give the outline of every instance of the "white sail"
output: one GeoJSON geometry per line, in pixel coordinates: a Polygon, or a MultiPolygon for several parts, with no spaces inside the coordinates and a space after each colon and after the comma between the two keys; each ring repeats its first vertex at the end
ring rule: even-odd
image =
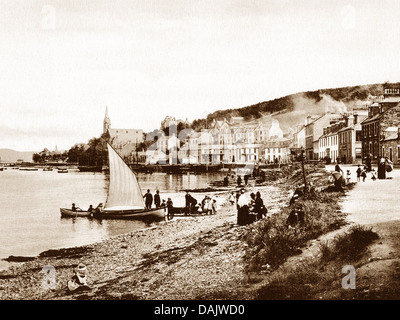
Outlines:
{"type": "Polygon", "coordinates": [[[139,209],[144,209],[145,205],[142,192],[137,180],[136,176],[128,166],[109,144],[107,144],[109,156],[110,182],[108,197],[104,208],[108,211],[130,210],[139,209]]]}

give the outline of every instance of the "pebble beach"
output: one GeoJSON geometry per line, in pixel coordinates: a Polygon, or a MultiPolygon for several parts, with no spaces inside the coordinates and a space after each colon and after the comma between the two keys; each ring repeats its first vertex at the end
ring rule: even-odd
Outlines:
{"type": "MultiPolygon", "coordinates": [[[[242,233],[252,225],[238,227],[236,207],[223,200],[228,198],[228,193],[210,194],[219,198],[220,205],[216,215],[177,217],[169,221],[160,222],[148,228],[120,235],[89,245],[78,247],[45,251],[30,261],[14,264],[7,270],[0,274],[0,300],[51,300],[98,299],[102,300],[123,299],[137,300],[192,299],[217,299],[221,295],[244,299],[238,296],[238,287],[247,285],[243,259],[245,244],[241,239],[242,233]],[[81,262],[87,266],[87,278],[91,291],[70,294],[67,289],[67,281],[72,277],[74,268],[81,262]],[[48,280],[49,275],[43,272],[45,266],[51,266],[55,277],[48,280]]],[[[273,186],[264,186],[249,188],[247,193],[260,191],[271,215],[288,203],[292,191],[283,184],[278,184],[273,186]]]]}

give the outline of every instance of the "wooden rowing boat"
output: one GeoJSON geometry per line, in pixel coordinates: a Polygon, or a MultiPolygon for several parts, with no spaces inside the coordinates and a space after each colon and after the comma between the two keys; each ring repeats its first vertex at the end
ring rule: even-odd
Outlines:
{"type": "Polygon", "coordinates": [[[76,211],[74,211],[70,209],[64,208],[60,208],[60,212],[62,217],[89,217],[93,214],[91,212],[87,211],[80,210],[76,211]]]}

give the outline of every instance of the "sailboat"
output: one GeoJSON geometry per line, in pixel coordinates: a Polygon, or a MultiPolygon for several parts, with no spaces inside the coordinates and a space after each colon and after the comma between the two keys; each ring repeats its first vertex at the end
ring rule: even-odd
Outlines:
{"type": "Polygon", "coordinates": [[[140,219],[148,217],[149,218],[165,218],[166,214],[165,208],[156,208],[146,209],[142,191],[138,182],[135,174],[131,169],[112,147],[107,143],[109,159],[110,181],[107,199],[103,208],[96,210],[93,216],[100,219],[140,219]]]}

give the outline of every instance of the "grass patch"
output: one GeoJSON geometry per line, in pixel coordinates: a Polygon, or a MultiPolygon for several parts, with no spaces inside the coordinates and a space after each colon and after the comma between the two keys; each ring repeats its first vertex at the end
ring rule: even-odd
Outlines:
{"type": "Polygon", "coordinates": [[[330,261],[336,259],[346,262],[352,262],[357,260],[364,254],[367,247],[375,240],[379,238],[379,236],[369,228],[365,226],[357,225],[352,227],[348,233],[341,234],[336,236],[333,240],[333,244],[325,243],[321,244],[320,249],[323,261],[330,261]]]}
{"type": "Polygon", "coordinates": [[[319,248],[320,252],[320,259],[309,259],[289,270],[280,270],[267,285],[258,290],[256,299],[281,299],[296,300],[317,299],[322,298],[322,294],[326,298],[351,298],[353,294],[356,295],[360,293],[356,291],[346,291],[342,289],[341,282],[344,275],[341,268],[349,262],[355,262],[364,255],[369,244],[378,239],[378,235],[369,228],[357,225],[353,227],[347,232],[334,238],[331,243],[327,242],[322,243],[319,248]]]}
{"type": "Polygon", "coordinates": [[[261,220],[253,224],[243,236],[244,241],[249,245],[244,258],[248,262],[247,271],[260,271],[267,263],[272,269],[276,268],[285,261],[288,257],[301,252],[301,247],[305,245],[308,240],[316,238],[322,234],[336,229],[345,224],[344,217],[346,216],[340,212],[340,208],[337,202],[340,194],[336,192],[329,193],[319,192],[311,192],[296,202],[297,204],[301,204],[305,213],[305,222],[294,227],[287,224],[287,219],[294,205],[284,208],[279,212],[266,219],[261,220]]]}

